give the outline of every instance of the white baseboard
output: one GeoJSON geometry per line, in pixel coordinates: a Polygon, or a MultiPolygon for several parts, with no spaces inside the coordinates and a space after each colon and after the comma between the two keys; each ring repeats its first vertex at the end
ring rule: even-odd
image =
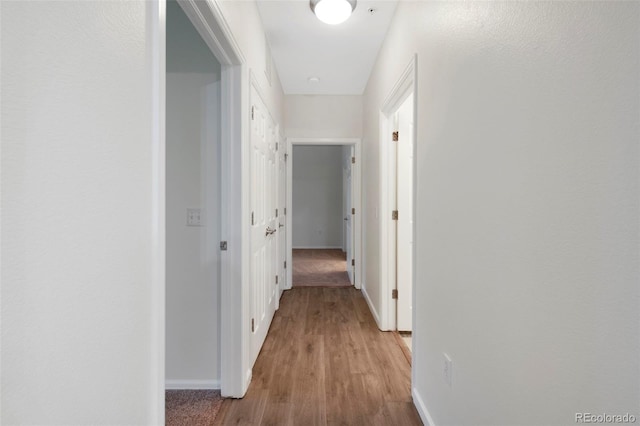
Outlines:
{"type": "Polygon", "coordinates": [[[420,416],[423,423],[427,426],[436,426],[434,421],[427,409],[422,398],[421,397],[415,387],[412,386],[412,390],[411,391],[414,404],[420,416]]]}
{"type": "Polygon", "coordinates": [[[361,291],[367,303],[376,323],[378,327],[378,328],[382,330],[381,323],[379,315],[372,302],[366,290],[366,286],[362,286],[361,291]]]}
{"type": "Polygon", "coordinates": [[[194,390],[220,390],[220,380],[179,380],[167,379],[165,382],[165,390],[181,390],[185,389],[194,390]]]}
{"type": "Polygon", "coordinates": [[[342,247],[338,246],[312,246],[314,247],[308,246],[294,246],[293,249],[338,249],[342,250],[342,247]]]}
{"type": "Polygon", "coordinates": [[[245,377],[245,382],[243,386],[243,392],[241,397],[245,397],[244,396],[248,390],[249,387],[252,380],[252,369],[250,369],[246,372],[245,377]]]}

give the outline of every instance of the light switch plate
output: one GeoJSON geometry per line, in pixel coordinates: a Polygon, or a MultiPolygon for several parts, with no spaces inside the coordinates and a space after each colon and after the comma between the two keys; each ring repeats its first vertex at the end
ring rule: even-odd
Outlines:
{"type": "Polygon", "coordinates": [[[187,226],[201,226],[201,209],[199,208],[187,208],[187,226]]]}

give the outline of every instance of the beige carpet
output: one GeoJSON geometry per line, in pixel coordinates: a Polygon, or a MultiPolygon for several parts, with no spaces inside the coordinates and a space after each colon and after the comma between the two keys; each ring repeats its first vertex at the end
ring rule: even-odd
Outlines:
{"type": "Polygon", "coordinates": [[[165,393],[165,424],[168,426],[206,426],[213,425],[223,401],[219,390],[167,390],[165,393]]]}
{"type": "Polygon", "coordinates": [[[346,270],[346,254],[339,249],[293,249],[293,281],[292,285],[295,287],[344,287],[351,286],[346,270]]]}

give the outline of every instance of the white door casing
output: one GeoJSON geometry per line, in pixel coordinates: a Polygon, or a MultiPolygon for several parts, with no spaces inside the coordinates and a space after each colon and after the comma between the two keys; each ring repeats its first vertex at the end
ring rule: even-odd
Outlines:
{"type": "MultiPolygon", "coordinates": [[[[392,211],[397,209],[397,187],[396,180],[397,156],[396,151],[398,142],[393,142],[393,132],[399,128],[396,119],[397,113],[407,98],[412,97],[412,121],[416,120],[417,60],[417,55],[414,55],[383,102],[380,109],[380,134],[379,138],[380,150],[380,271],[381,282],[380,286],[382,294],[381,307],[377,320],[380,330],[398,330],[397,318],[398,302],[393,296],[394,290],[398,290],[397,286],[397,252],[396,248],[398,227],[397,221],[392,220],[392,211]]],[[[413,143],[411,147],[412,153],[412,182],[415,182],[416,126],[409,130],[413,143]]],[[[411,234],[415,231],[415,205],[409,207],[409,213],[404,213],[405,217],[413,219],[414,223],[412,227],[411,234]]],[[[409,268],[410,273],[403,281],[413,281],[414,275],[415,261],[409,268]]],[[[411,184],[408,190],[415,199],[415,184],[411,184]]],[[[412,283],[409,291],[412,298],[416,286],[412,283]]],[[[415,247],[412,247],[411,257],[415,258],[415,247]]],[[[413,306],[411,316],[415,315],[416,306],[413,306]]],[[[416,326],[415,322],[411,321],[414,333],[416,326]]],[[[403,217],[403,211],[398,211],[399,218],[403,217]]]]}
{"type": "Polygon", "coordinates": [[[276,268],[277,244],[276,196],[277,192],[276,135],[276,126],[259,94],[252,84],[251,95],[250,176],[251,241],[250,278],[251,316],[251,333],[250,355],[251,365],[254,364],[265,339],[276,308],[277,299],[276,268]]]}
{"type": "Polygon", "coordinates": [[[342,230],[342,243],[341,247],[343,252],[346,253],[347,251],[347,222],[346,224],[348,214],[347,213],[348,205],[346,185],[347,185],[347,172],[346,163],[344,163],[342,171],[342,203],[343,207],[342,212],[343,219],[342,230]]]}
{"type": "MultiPolygon", "coordinates": [[[[354,239],[353,236],[353,216],[352,211],[353,205],[352,198],[353,190],[352,167],[351,158],[350,158],[346,165],[345,169],[346,185],[345,184],[347,206],[346,207],[346,214],[345,218],[346,222],[346,253],[347,262],[346,267],[350,282],[354,284],[355,267],[352,264],[352,259],[354,259],[353,244],[354,239]]],[[[351,148],[351,157],[353,157],[353,148],[351,148]]]]}
{"type": "MultiPolygon", "coordinates": [[[[248,91],[249,84],[247,62],[224,17],[217,1],[177,0],[198,32],[221,65],[221,149],[220,153],[221,217],[220,239],[228,243],[228,249],[220,252],[220,385],[222,396],[240,398],[246,393],[251,375],[250,371],[249,284],[250,243],[249,202],[250,135],[245,131],[250,125],[248,91]]],[[[165,154],[166,1],[146,2],[149,21],[148,34],[152,51],[151,60],[155,67],[151,77],[154,99],[154,138],[155,190],[153,194],[156,215],[152,224],[156,240],[154,259],[155,304],[153,338],[156,354],[162,354],[152,366],[156,383],[156,394],[153,402],[154,424],[164,424],[165,404],[165,367],[164,362],[165,340],[165,247],[165,154]]]]}
{"type": "MultiPolygon", "coordinates": [[[[362,247],[362,203],[361,199],[362,187],[361,170],[359,163],[361,156],[361,139],[357,138],[287,138],[287,151],[292,152],[293,145],[344,145],[352,147],[352,151],[356,159],[356,163],[351,166],[352,183],[351,187],[352,191],[351,203],[356,213],[351,216],[352,230],[352,256],[355,260],[354,275],[354,287],[359,290],[362,284],[363,270],[362,247]]],[[[292,170],[293,162],[291,156],[286,164],[287,170],[287,210],[286,223],[289,230],[292,226],[292,216],[291,212],[292,204],[292,170]]],[[[292,233],[288,232],[286,236],[286,242],[287,260],[289,266],[292,261],[292,233]]],[[[286,271],[287,277],[286,289],[292,288],[292,268],[288,267],[286,271]]]]}
{"type": "Polygon", "coordinates": [[[277,197],[278,201],[277,205],[278,211],[277,223],[278,228],[277,235],[278,245],[277,249],[278,253],[277,259],[278,283],[278,291],[276,305],[279,306],[279,299],[283,291],[286,287],[286,261],[287,257],[286,246],[287,238],[286,215],[286,191],[287,185],[286,178],[287,172],[286,168],[287,154],[286,145],[282,142],[282,138],[279,138],[277,155],[278,167],[278,181],[277,183],[278,193],[277,197]]]}
{"type": "Polygon", "coordinates": [[[397,178],[396,197],[398,216],[396,223],[397,229],[396,235],[397,239],[397,258],[396,262],[397,274],[396,287],[398,291],[397,306],[397,329],[401,331],[412,331],[412,288],[413,254],[413,127],[413,98],[411,94],[403,103],[397,113],[397,122],[398,140],[396,144],[397,161],[396,174],[397,178]]]}

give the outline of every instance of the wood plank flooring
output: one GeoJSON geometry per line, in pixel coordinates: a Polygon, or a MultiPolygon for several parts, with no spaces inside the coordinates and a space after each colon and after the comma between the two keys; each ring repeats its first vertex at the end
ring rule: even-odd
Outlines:
{"type": "Polygon", "coordinates": [[[215,424],[233,425],[422,425],[421,421],[410,397],[410,367],[393,333],[379,331],[360,291],[353,288],[315,288],[295,288],[284,293],[261,352],[253,369],[253,380],[245,397],[241,399],[226,399],[215,424]]]}
{"type": "Polygon", "coordinates": [[[293,249],[292,254],[293,269],[292,272],[292,287],[346,287],[351,286],[348,275],[346,271],[346,254],[339,249],[293,249]]]}

